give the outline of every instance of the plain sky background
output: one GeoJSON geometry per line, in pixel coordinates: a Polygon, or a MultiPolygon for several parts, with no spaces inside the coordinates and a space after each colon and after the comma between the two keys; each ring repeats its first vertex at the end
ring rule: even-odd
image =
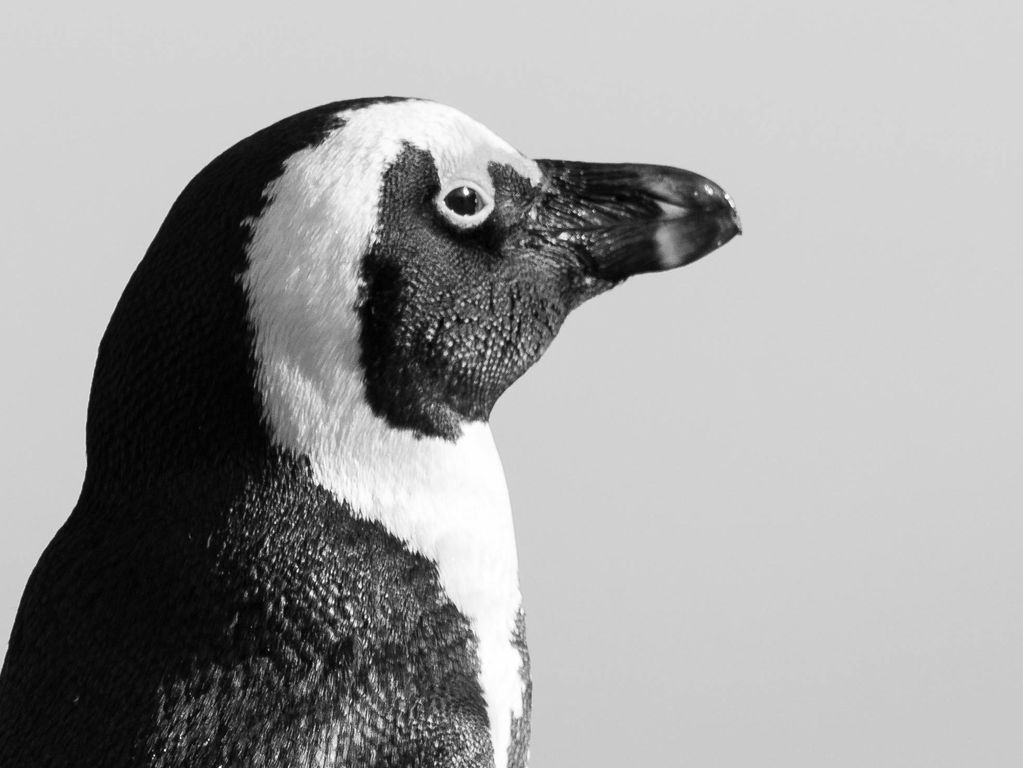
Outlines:
{"type": "Polygon", "coordinates": [[[1018,2],[690,2],[508,3],[333,3],[14,4],[0,26],[3,180],[0,190],[0,349],[0,634],[5,644],[25,581],[41,551],[72,508],[84,473],[84,415],[97,345],[117,298],[177,193],[206,162],[235,141],[288,114],[335,99],[386,94],[426,96],[461,108],[533,157],[674,164],[708,175],[730,191],[742,214],[746,235],[684,270],[635,279],[574,313],[547,356],[499,402],[493,422],[513,497],[536,686],[532,767],[629,765],[949,768],[1023,765],[1023,261],[1019,222],[1023,191],[1023,13],[1018,2]]]}

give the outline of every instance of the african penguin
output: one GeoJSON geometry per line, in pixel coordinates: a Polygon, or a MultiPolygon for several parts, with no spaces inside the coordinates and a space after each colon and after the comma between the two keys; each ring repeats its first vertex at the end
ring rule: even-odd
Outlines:
{"type": "Polygon", "coordinates": [[[419,99],[379,98],[329,104],[285,119],[240,142],[211,162],[178,197],[118,304],[99,348],[87,419],[87,470],[79,502],[36,566],[24,593],[0,678],[0,766],[196,768],[332,766],[522,768],[528,759],[530,683],[512,520],[503,472],[486,422],[497,397],[545,351],[570,310],[634,274],[683,266],[725,243],[741,230],[735,207],[720,187],[696,174],[667,167],[530,160],[478,123],[450,108],[419,99]]]}

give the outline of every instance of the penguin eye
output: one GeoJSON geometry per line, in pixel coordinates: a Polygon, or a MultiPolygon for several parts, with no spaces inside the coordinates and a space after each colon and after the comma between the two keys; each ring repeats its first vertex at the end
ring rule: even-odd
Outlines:
{"type": "Polygon", "coordinates": [[[444,187],[436,197],[436,206],[439,212],[446,220],[459,229],[467,229],[475,227],[482,223],[489,215],[493,208],[493,202],[489,195],[477,185],[471,182],[457,181],[444,187]]]}
{"type": "Polygon", "coordinates": [[[468,186],[461,186],[448,193],[444,198],[444,202],[448,209],[459,216],[471,216],[481,210],[483,205],[476,191],[468,186]]]}

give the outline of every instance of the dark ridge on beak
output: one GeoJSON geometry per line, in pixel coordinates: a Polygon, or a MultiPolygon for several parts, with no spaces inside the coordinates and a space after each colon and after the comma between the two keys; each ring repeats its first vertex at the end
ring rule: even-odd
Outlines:
{"type": "Polygon", "coordinates": [[[616,282],[639,273],[671,269],[691,263],[722,246],[742,231],[739,215],[730,197],[720,186],[698,174],[672,167],[636,164],[602,164],[541,160],[539,164],[548,181],[536,216],[536,230],[575,251],[593,277],[616,282]]]}

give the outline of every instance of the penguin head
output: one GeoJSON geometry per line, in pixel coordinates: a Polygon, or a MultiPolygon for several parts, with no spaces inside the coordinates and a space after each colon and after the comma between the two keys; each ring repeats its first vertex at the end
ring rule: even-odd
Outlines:
{"type": "Polygon", "coordinates": [[[343,445],[372,422],[411,436],[456,441],[466,425],[485,421],[499,395],[543,354],[571,309],[637,273],[681,267],[719,247],[741,230],[735,208],[722,189],[700,175],[668,167],[530,160],[486,128],[456,110],[429,101],[387,98],[335,103],[295,115],[252,135],[216,158],[187,186],[172,208],[118,305],[100,348],[90,405],[87,448],[90,464],[145,460],[160,469],[183,464],[196,469],[268,442],[306,454],[318,444],[343,445]]]}
{"type": "MultiPolygon", "coordinates": [[[[678,267],[710,252],[739,232],[738,218],[729,198],[717,185],[695,174],[665,167],[532,161],[474,120],[453,109],[427,101],[405,100],[375,104],[339,114],[340,126],[320,143],[290,157],[281,176],[268,188],[264,213],[250,222],[249,269],[244,278],[262,369],[262,387],[280,407],[293,409],[305,394],[291,385],[300,380],[303,388],[339,382],[338,370],[358,371],[364,398],[376,416],[394,428],[454,440],[466,423],[486,420],[497,398],[543,354],[571,309],[636,273],[678,267]]],[[[277,424],[299,424],[304,416],[294,412],[276,417],[277,424]]],[[[324,386],[325,397],[344,397],[345,393],[324,386]]]]}

